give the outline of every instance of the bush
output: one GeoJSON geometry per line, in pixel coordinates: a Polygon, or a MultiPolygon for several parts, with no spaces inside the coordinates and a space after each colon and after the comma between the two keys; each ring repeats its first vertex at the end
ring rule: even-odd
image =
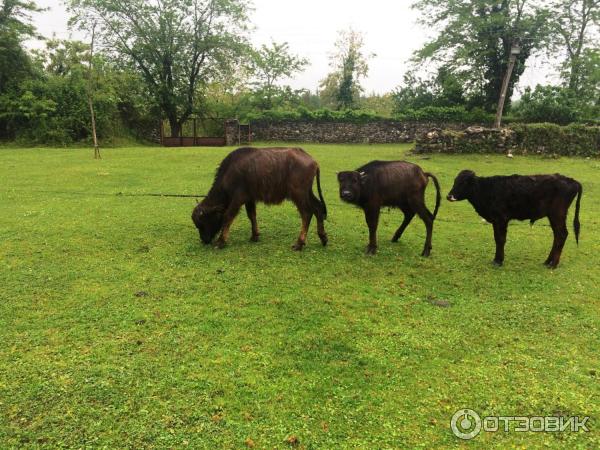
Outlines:
{"type": "Polygon", "coordinates": [[[323,122],[369,123],[368,122],[389,120],[391,119],[375,114],[374,112],[366,110],[348,110],[336,111],[328,109],[309,110],[305,108],[299,108],[293,111],[285,110],[268,110],[256,113],[251,113],[246,116],[246,120],[251,121],[269,121],[273,122],[296,121],[323,122]]]}
{"type": "MultiPolygon", "coordinates": [[[[273,122],[294,121],[329,122],[362,123],[391,120],[389,117],[380,116],[369,110],[350,110],[336,111],[328,109],[309,110],[305,108],[299,108],[295,110],[268,110],[256,113],[251,113],[246,116],[247,121],[269,121],[273,122]]],[[[392,120],[415,122],[440,122],[451,123],[484,124],[492,123],[494,117],[480,109],[476,109],[469,111],[462,106],[444,107],[430,106],[415,110],[408,110],[401,114],[394,115],[392,120]]]]}
{"type": "Polygon", "coordinates": [[[564,125],[578,121],[582,118],[579,102],[568,89],[556,86],[543,86],[539,85],[533,90],[528,87],[519,102],[514,105],[512,113],[518,120],[526,122],[549,122],[564,125]]]}
{"type": "Polygon", "coordinates": [[[494,116],[478,108],[469,111],[463,106],[442,107],[434,106],[428,106],[423,108],[415,110],[408,110],[395,116],[396,120],[423,122],[439,122],[456,123],[479,124],[491,124],[494,120],[494,116]]]}
{"type": "Polygon", "coordinates": [[[510,127],[516,132],[516,144],[519,150],[524,153],[556,154],[566,156],[600,156],[600,127],[596,126],[588,126],[577,124],[573,124],[566,126],[560,126],[555,124],[545,123],[539,124],[518,124],[510,127]]]}

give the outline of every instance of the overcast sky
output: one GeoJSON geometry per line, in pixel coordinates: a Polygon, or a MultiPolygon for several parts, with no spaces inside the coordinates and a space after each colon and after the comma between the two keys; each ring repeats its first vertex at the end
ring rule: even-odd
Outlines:
{"type": "MultiPolygon", "coordinates": [[[[273,41],[289,43],[292,52],[309,59],[311,64],[305,71],[286,83],[296,88],[306,88],[314,90],[329,71],[328,56],[332,51],[338,31],[351,27],[365,35],[366,50],[377,55],[370,63],[369,77],[362,83],[367,92],[385,93],[397,87],[408,67],[408,59],[428,38],[427,31],[416,23],[417,14],[410,9],[411,0],[372,0],[368,1],[334,0],[254,0],[254,12],[251,19],[256,28],[251,39],[257,45],[273,41]]],[[[68,18],[62,0],[36,0],[37,5],[50,8],[47,12],[34,16],[34,22],[43,36],[50,37],[54,35],[60,38],[79,37],[70,32],[67,27],[68,18]]],[[[538,60],[530,60],[528,68],[521,79],[521,87],[545,82],[546,77],[553,72],[538,60]]]]}

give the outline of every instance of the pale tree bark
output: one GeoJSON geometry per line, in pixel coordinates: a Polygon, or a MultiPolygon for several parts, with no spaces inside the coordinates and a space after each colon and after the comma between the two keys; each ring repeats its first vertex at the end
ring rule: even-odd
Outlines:
{"type": "Polygon", "coordinates": [[[88,76],[88,86],[87,93],[92,129],[92,133],[94,149],[94,159],[101,159],[100,151],[98,143],[96,127],[96,118],[93,104],[93,100],[95,89],[93,72],[94,73],[93,59],[96,23],[92,24],[92,34],[91,38],[89,59],[88,76]]]}

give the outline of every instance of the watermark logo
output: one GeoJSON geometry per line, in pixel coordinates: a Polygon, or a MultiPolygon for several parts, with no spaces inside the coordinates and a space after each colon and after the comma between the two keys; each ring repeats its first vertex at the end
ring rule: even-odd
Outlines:
{"type": "Polygon", "coordinates": [[[480,416],[474,411],[470,409],[463,409],[456,412],[451,419],[451,427],[454,434],[459,438],[465,440],[469,440],[474,438],[481,432],[482,426],[482,422],[480,416]]]}
{"type": "Polygon", "coordinates": [[[455,436],[464,440],[470,440],[479,435],[482,431],[487,432],[496,432],[500,431],[507,432],[549,432],[553,433],[562,432],[590,432],[587,423],[590,417],[536,416],[532,417],[520,416],[488,416],[483,418],[477,413],[471,409],[460,409],[453,415],[450,425],[455,436]]]}

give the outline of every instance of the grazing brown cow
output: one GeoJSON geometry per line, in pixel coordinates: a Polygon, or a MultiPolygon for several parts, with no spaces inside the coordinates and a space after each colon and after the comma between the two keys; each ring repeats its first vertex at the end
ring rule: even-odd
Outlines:
{"type": "Polygon", "coordinates": [[[288,199],[294,203],[300,213],[302,221],[301,232],[293,249],[300,250],[304,247],[309,226],[313,215],[317,218],[319,235],[322,245],[326,245],[328,240],[324,226],[327,212],[320,185],[320,170],[315,160],[300,148],[238,148],[230,153],[221,163],[217,171],[213,185],[205,199],[197,205],[192,214],[193,221],[198,229],[202,242],[209,245],[220,230],[220,235],[216,243],[219,248],[224,247],[228,238],[230,226],[243,204],[252,225],[251,241],[258,242],[259,234],[256,218],[256,202],[263,202],[267,204],[279,204],[288,199]],[[311,188],[316,175],[319,200],[314,195],[311,188]]]}
{"type": "Polygon", "coordinates": [[[419,166],[405,161],[373,161],[353,171],[347,171],[338,173],[338,180],[340,187],[340,196],[343,201],[359,206],[363,209],[369,230],[369,243],[366,250],[366,254],[376,254],[377,240],[376,235],[381,207],[393,207],[400,208],[404,214],[404,221],[394,235],[392,241],[397,242],[416,213],[426,225],[427,235],[422,256],[429,256],[431,249],[433,223],[439,209],[441,200],[440,187],[437,178],[429,173],[425,173],[419,166]],[[433,215],[427,208],[425,204],[425,190],[428,183],[428,178],[432,178],[437,191],[435,209],[433,215]]]}
{"type": "Polygon", "coordinates": [[[582,193],[582,185],[575,180],[558,174],[548,175],[522,176],[518,175],[506,176],[477,177],[473,171],[464,170],[459,173],[447,198],[452,201],[468,200],[480,216],[493,225],[496,248],[494,264],[498,266],[502,265],[504,260],[504,249],[509,220],[528,220],[532,223],[547,216],[554,234],[554,242],[545,264],[550,269],[558,266],[563,248],[568,235],[566,220],[569,207],[577,195],[575,215],[573,224],[577,243],[579,240],[580,224],[579,220],[580,204],[582,193]]]}

